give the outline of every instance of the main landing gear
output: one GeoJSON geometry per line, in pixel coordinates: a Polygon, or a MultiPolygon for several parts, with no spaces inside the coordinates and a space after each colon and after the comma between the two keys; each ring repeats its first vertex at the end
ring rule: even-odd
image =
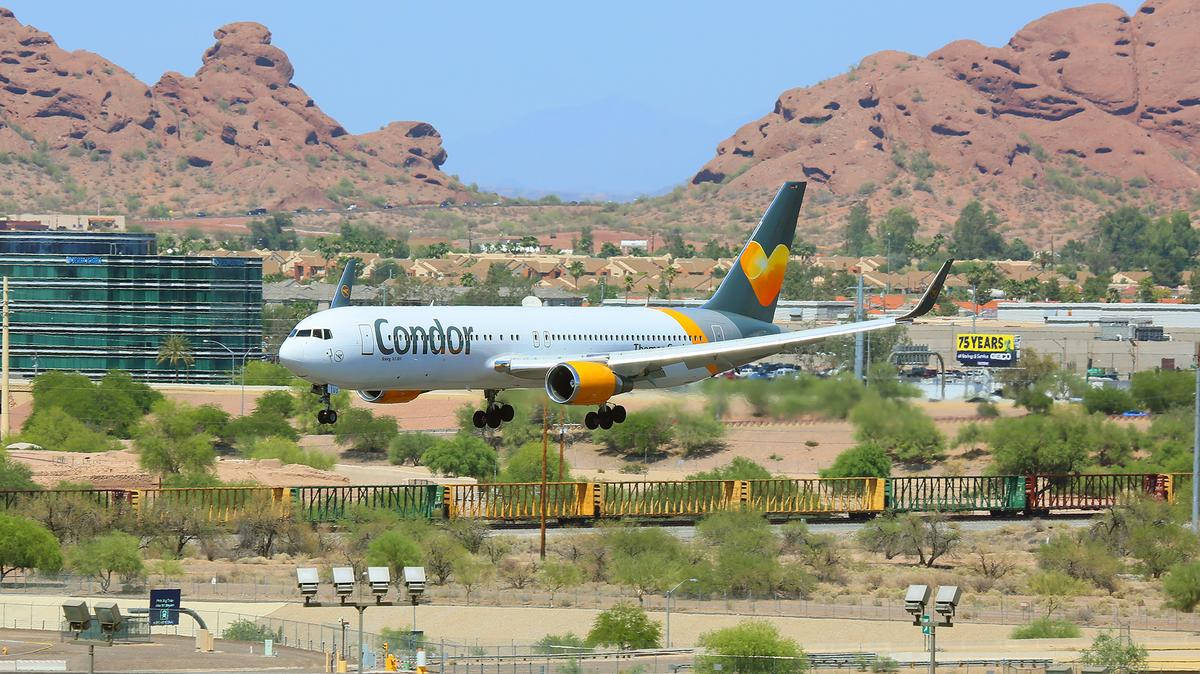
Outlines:
{"type": "Polygon", "coordinates": [[[611,406],[607,404],[603,404],[596,412],[589,412],[585,415],[584,424],[589,430],[594,430],[599,427],[606,430],[611,428],[613,424],[619,424],[624,422],[626,418],[626,409],[621,405],[611,406]]]}
{"type": "Polygon", "coordinates": [[[514,419],[515,411],[511,405],[506,403],[498,403],[495,399],[499,391],[490,389],[485,391],[486,406],[484,410],[476,410],[473,415],[472,420],[474,426],[479,429],[486,427],[494,429],[499,428],[502,423],[510,422],[514,419]]]}
{"type": "Polygon", "coordinates": [[[312,392],[320,397],[325,409],[318,411],[317,416],[318,423],[331,425],[336,423],[338,416],[336,412],[332,407],[330,398],[331,394],[328,385],[318,385],[314,384],[312,387],[312,392]]]}

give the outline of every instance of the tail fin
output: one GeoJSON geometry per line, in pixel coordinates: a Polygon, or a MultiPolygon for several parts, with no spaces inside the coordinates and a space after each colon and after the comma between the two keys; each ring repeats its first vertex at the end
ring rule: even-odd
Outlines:
{"type": "Polygon", "coordinates": [[[734,313],[765,322],[773,320],[778,297],[781,290],[806,183],[789,181],[782,186],[738,257],[736,262],[713,296],[704,304],[703,308],[734,313]]]}
{"type": "Polygon", "coordinates": [[[349,305],[352,287],[355,275],[356,258],[349,258],[347,262],[339,281],[337,288],[330,302],[330,308],[336,308],[349,305]]]}

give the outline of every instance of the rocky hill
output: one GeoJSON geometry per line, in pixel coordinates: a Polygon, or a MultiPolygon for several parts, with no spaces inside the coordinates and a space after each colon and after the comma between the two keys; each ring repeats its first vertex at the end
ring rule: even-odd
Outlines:
{"type": "Polygon", "coordinates": [[[1026,25],[1003,47],[991,48],[969,40],[956,41],[924,57],[889,51],[869,55],[848,72],[810,87],[791,89],[780,95],[769,114],[745,125],[718,146],[716,156],[693,176],[692,184],[716,183],[727,200],[767,192],[786,179],[807,176],[813,191],[807,235],[827,245],[840,235],[840,215],[854,201],[867,198],[875,214],[895,205],[909,206],[919,215],[925,232],[946,231],[965,202],[979,197],[1006,217],[1008,230],[1044,245],[1052,238],[1078,236],[1089,217],[1116,204],[1153,202],[1163,206],[1200,209],[1200,72],[1195,63],[1200,29],[1200,0],[1149,0],[1131,16],[1115,5],[1097,4],[1056,12],[1026,25]]]}
{"type": "Polygon", "coordinates": [[[169,71],[150,87],[117,65],[89,51],[64,51],[49,34],[20,23],[10,10],[0,11],[0,169],[6,175],[0,190],[0,210],[104,208],[133,214],[255,208],[332,208],[353,203],[436,203],[463,189],[438,169],[447,158],[437,130],[426,122],[394,122],[375,132],[352,136],[292,82],[293,66],[263,25],[248,22],[228,24],[214,31],[215,43],[203,53],[203,64],[192,77],[169,71]]]}

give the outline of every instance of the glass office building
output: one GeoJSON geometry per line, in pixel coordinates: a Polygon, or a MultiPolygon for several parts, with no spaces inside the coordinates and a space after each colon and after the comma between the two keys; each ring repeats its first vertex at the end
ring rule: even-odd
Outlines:
{"type": "Polygon", "coordinates": [[[228,382],[246,354],[247,359],[261,357],[262,269],[258,258],[154,256],[154,234],[38,232],[0,232],[0,275],[9,278],[10,336],[10,368],[14,376],[30,377],[48,369],[73,370],[97,378],[110,369],[126,370],[141,380],[196,382],[228,382]],[[193,364],[158,362],[162,341],[172,334],[189,339],[193,364]]]}

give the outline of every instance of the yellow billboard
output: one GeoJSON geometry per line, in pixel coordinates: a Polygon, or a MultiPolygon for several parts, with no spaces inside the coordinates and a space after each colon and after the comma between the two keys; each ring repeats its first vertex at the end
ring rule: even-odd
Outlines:
{"type": "Polygon", "coordinates": [[[956,335],[956,359],[962,364],[987,367],[1011,367],[1016,363],[1019,346],[1019,337],[1012,334],[988,334],[971,333],[956,335]]]}

